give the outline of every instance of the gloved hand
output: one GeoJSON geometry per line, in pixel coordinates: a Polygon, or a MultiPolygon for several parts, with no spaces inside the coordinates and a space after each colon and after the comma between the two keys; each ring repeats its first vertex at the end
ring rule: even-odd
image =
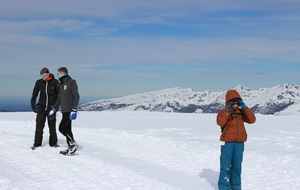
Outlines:
{"type": "Polygon", "coordinates": [[[75,120],[77,117],[77,108],[73,108],[71,113],[70,114],[70,118],[71,120],[75,120]]]}
{"type": "Polygon", "coordinates": [[[49,119],[52,120],[53,120],[56,114],[56,109],[53,108],[52,111],[51,109],[48,115],[49,119]]]}
{"type": "Polygon", "coordinates": [[[242,108],[243,109],[247,107],[245,103],[243,101],[239,101],[241,109],[242,108]]]}
{"type": "Polygon", "coordinates": [[[38,113],[39,111],[39,109],[38,104],[35,104],[31,106],[32,110],[34,113],[38,113]]]}

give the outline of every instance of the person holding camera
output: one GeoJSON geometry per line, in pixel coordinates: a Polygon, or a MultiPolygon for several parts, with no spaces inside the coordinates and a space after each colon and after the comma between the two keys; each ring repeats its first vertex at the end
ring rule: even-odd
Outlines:
{"type": "Polygon", "coordinates": [[[56,122],[56,115],[54,114],[52,118],[47,117],[50,110],[57,100],[59,92],[59,82],[55,79],[54,75],[49,72],[48,68],[45,67],[40,70],[41,79],[37,80],[33,89],[31,100],[31,106],[32,110],[36,113],[36,125],[34,143],[31,148],[34,149],[42,145],[43,134],[43,130],[45,126],[46,118],[48,123],[50,137],[49,135],[49,145],[52,147],[58,147],[57,143],[56,122]],[[36,100],[39,95],[39,101],[36,104],[36,100]]]}
{"type": "Polygon", "coordinates": [[[224,109],[220,110],[218,114],[216,119],[217,123],[221,128],[221,134],[220,138],[221,144],[220,169],[219,179],[218,184],[219,190],[241,190],[241,178],[242,164],[244,148],[244,143],[247,139],[246,129],[244,125],[245,122],[251,124],[256,122],[256,118],[253,112],[247,107],[245,103],[241,98],[240,94],[235,90],[229,90],[226,94],[226,104],[224,109]]]}
{"type": "Polygon", "coordinates": [[[60,84],[60,90],[59,97],[56,102],[49,114],[50,118],[51,117],[56,113],[60,106],[62,115],[62,119],[59,125],[59,131],[66,137],[66,141],[68,145],[68,149],[65,151],[61,151],[62,154],[70,155],[76,152],[76,151],[79,147],[74,138],[72,131],[72,120],[76,119],[77,115],[77,107],[79,103],[80,95],[79,97],[78,87],[76,81],[69,76],[68,71],[66,67],[60,67],[58,70],[57,77],[59,78],[60,84]]]}

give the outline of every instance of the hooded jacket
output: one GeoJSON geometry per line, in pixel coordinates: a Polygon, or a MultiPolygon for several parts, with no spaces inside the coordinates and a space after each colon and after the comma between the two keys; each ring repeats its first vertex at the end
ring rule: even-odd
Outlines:
{"type": "MultiPolygon", "coordinates": [[[[251,124],[255,122],[256,118],[253,112],[247,107],[243,109],[240,109],[234,111],[234,112],[239,114],[234,114],[224,110],[220,110],[217,116],[216,121],[217,119],[217,123],[221,128],[222,132],[220,138],[221,141],[230,142],[245,142],[247,139],[247,135],[246,130],[244,124],[244,122],[251,124]]],[[[231,99],[238,98],[242,99],[241,98],[240,94],[235,90],[229,90],[226,94],[226,105],[231,99]]]]}
{"type": "Polygon", "coordinates": [[[31,106],[33,106],[36,104],[36,100],[39,95],[39,99],[37,103],[40,108],[41,109],[46,110],[50,110],[57,100],[59,92],[59,84],[58,80],[55,79],[53,74],[50,74],[50,80],[46,81],[45,81],[42,79],[37,80],[33,89],[31,100],[31,106]]]}
{"type": "Polygon", "coordinates": [[[78,107],[80,97],[78,91],[78,87],[76,81],[77,80],[73,80],[68,74],[64,76],[63,75],[60,79],[59,77],[60,83],[60,92],[57,101],[53,107],[56,110],[58,110],[59,106],[61,106],[61,111],[62,113],[67,112],[71,112],[73,108],[77,108],[77,105],[78,107]]]}

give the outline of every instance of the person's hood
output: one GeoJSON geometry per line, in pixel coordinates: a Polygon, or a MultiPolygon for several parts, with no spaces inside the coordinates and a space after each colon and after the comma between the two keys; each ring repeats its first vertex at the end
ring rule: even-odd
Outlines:
{"type": "Polygon", "coordinates": [[[239,93],[235,90],[229,90],[228,92],[227,90],[226,97],[226,103],[230,102],[228,101],[235,98],[237,98],[241,99],[241,97],[239,93]]]}

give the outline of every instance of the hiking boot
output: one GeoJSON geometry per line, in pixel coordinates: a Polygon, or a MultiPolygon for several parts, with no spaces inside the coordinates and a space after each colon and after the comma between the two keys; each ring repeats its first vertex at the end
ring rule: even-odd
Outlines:
{"type": "Polygon", "coordinates": [[[30,147],[32,150],[37,149],[35,148],[40,147],[40,145],[37,145],[33,144],[34,145],[30,147]]]}
{"type": "Polygon", "coordinates": [[[79,147],[77,143],[75,141],[71,141],[70,144],[68,151],[68,155],[74,154],[79,147]]]}

